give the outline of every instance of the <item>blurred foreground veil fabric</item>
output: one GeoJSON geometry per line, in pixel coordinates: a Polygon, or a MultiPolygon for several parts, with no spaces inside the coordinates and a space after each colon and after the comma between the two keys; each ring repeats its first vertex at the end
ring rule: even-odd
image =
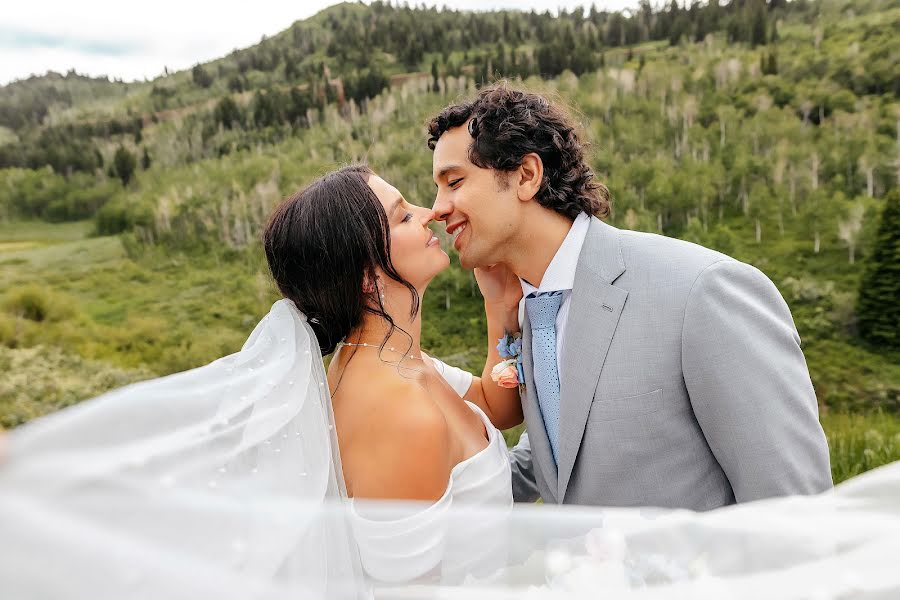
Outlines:
{"type": "Polygon", "coordinates": [[[348,527],[322,513],[329,501],[346,497],[321,353],[304,316],[287,299],[276,302],[238,352],[197,369],[128,386],[40,419],[10,433],[10,455],[0,469],[0,586],[4,598],[223,598],[280,597],[283,590],[309,597],[357,597],[357,590],[333,590],[328,585],[355,585],[363,579],[348,527]]]}
{"type": "MultiPolygon", "coordinates": [[[[900,596],[900,462],[858,476],[826,494],[751,502],[702,513],[653,509],[526,505],[471,508],[455,505],[435,519],[435,536],[447,539],[431,546],[432,555],[421,558],[411,546],[408,559],[433,564],[413,581],[372,581],[361,565],[344,484],[321,353],[304,317],[288,301],[279,301],[258,325],[240,352],[195,370],[126,387],[33,422],[9,433],[9,455],[0,469],[0,594],[4,599],[71,598],[428,598],[888,598],[900,596]],[[453,539],[462,536],[471,549],[490,549],[489,556],[473,564],[474,551],[461,555],[453,539]]],[[[367,502],[364,515],[392,535],[434,505],[367,502]]]]}

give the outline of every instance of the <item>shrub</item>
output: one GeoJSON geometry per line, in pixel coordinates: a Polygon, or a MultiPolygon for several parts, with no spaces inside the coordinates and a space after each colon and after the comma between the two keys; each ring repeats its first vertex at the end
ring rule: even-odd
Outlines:
{"type": "Polygon", "coordinates": [[[74,313],[70,299],[64,297],[36,284],[32,284],[8,291],[3,303],[4,310],[9,314],[35,322],[52,321],[59,321],[71,317],[74,313]]]}
{"type": "Polygon", "coordinates": [[[87,360],[57,348],[41,346],[31,348],[11,349],[0,347],[0,369],[5,375],[0,381],[0,426],[13,427],[110,390],[152,376],[145,369],[122,369],[102,362],[87,360]]]}

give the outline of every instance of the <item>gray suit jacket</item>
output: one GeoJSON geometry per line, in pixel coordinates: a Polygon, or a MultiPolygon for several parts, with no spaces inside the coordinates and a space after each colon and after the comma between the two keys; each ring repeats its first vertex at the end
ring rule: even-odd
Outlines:
{"type": "Polygon", "coordinates": [[[790,310],[771,281],[756,268],[706,248],[662,236],[617,229],[593,217],[578,262],[560,365],[561,388],[559,465],[554,464],[533,382],[530,324],[526,314],[523,324],[523,356],[526,391],[522,398],[527,430],[518,446],[510,451],[515,500],[534,501],[539,493],[545,502],[613,506],[661,506],[701,510],[773,496],[816,493],[832,487],[827,443],[818,419],[817,402],[790,310]]]}

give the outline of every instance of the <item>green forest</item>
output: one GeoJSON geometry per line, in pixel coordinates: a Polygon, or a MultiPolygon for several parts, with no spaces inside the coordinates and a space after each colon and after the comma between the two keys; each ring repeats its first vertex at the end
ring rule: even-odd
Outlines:
{"type": "MultiPolygon", "coordinates": [[[[900,0],[746,0],[672,3],[658,9],[644,1],[634,10],[613,13],[592,8],[550,13],[503,11],[471,13],[381,2],[337,5],[220,59],[139,83],[53,72],[0,86],[0,426],[9,428],[129,382],[188,369],[236,351],[278,295],[267,273],[257,234],[274,205],[315,177],[348,162],[365,161],[418,205],[431,206],[434,192],[424,122],[442,107],[501,77],[566,105],[590,144],[590,164],[612,193],[612,225],[688,239],[757,266],[775,282],[791,308],[817,394],[837,482],[900,457],[900,25],[900,0]]],[[[435,280],[424,297],[423,346],[431,354],[478,373],[483,365],[485,318],[474,276],[460,268],[441,224],[436,225],[454,265],[435,280]]]]}

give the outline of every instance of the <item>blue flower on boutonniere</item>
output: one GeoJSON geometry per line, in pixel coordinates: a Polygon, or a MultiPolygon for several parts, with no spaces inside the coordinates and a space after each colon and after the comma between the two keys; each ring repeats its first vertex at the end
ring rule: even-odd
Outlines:
{"type": "Polygon", "coordinates": [[[492,380],[502,387],[510,388],[520,386],[520,392],[524,379],[524,372],[522,366],[522,343],[521,334],[505,332],[504,336],[499,339],[497,346],[498,353],[504,360],[492,369],[492,380]]]}

